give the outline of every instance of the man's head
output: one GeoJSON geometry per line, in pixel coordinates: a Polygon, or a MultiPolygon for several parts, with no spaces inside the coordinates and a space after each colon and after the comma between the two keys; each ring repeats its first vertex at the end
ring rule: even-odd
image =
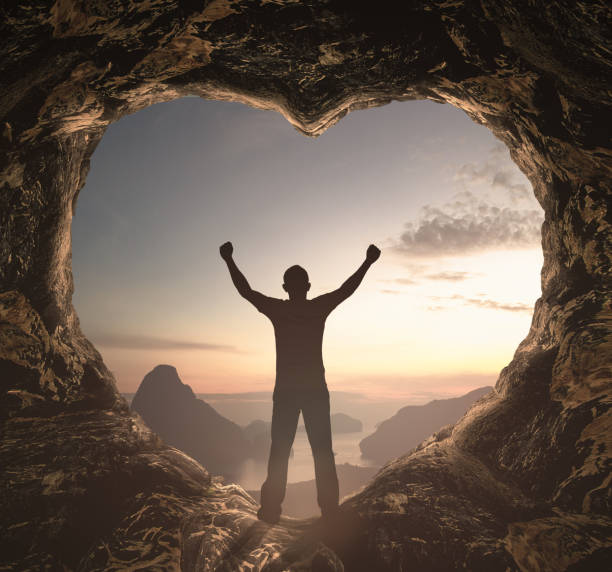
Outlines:
{"type": "Polygon", "coordinates": [[[305,298],[307,292],[310,288],[310,284],[308,275],[305,269],[298,265],[294,265],[286,270],[283,277],[284,278],[283,289],[288,293],[290,298],[305,298]]]}

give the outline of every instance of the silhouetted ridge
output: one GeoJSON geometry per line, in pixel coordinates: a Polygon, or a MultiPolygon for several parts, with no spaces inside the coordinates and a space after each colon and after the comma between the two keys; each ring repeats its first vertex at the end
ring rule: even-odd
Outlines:
{"type": "MultiPolygon", "coordinates": [[[[271,422],[257,419],[253,421],[243,428],[243,432],[246,438],[250,443],[250,457],[255,459],[267,461],[270,449],[271,441],[271,422]]],[[[290,455],[293,456],[293,450],[292,448],[290,455]]]]}
{"type": "Polygon", "coordinates": [[[351,433],[363,431],[363,425],[361,421],[343,413],[336,413],[331,416],[332,433],[351,433]]]}
{"type": "MultiPolygon", "coordinates": [[[[333,434],[350,433],[361,432],[363,429],[363,425],[361,421],[343,413],[333,413],[330,417],[332,432],[333,434]]],[[[297,431],[301,432],[305,432],[305,427],[302,422],[298,427],[297,431]]]]}
{"type": "Polygon", "coordinates": [[[131,408],[140,414],[149,427],[159,435],[165,443],[180,449],[197,460],[212,473],[235,478],[241,463],[250,455],[250,445],[239,426],[221,415],[210,405],[196,397],[190,386],[181,381],[175,368],[169,365],[158,365],[144,377],[132,401],[131,408]]]}
{"type": "Polygon", "coordinates": [[[424,405],[411,405],[402,408],[391,418],[379,424],[376,431],[361,441],[360,446],[363,457],[383,463],[391,459],[407,453],[428,437],[445,426],[456,423],[465,413],[473,403],[491,391],[493,387],[487,386],[472,391],[460,397],[455,398],[434,400],[424,405]]]}

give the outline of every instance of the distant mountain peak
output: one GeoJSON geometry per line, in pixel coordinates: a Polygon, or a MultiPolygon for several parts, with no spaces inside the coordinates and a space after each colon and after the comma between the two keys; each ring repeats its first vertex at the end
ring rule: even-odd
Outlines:
{"type": "Polygon", "coordinates": [[[160,364],[156,366],[155,366],[151,372],[149,373],[158,372],[158,373],[165,372],[171,373],[174,374],[178,379],[178,373],[175,367],[171,365],[167,364],[160,364]]]}
{"type": "Polygon", "coordinates": [[[221,415],[209,403],[197,398],[190,386],[182,382],[175,367],[167,364],[159,364],[145,375],[131,403],[131,408],[141,415],[146,424],[168,444],[182,450],[199,461],[212,473],[225,475],[233,478],[242,462],[249,456],[249,443],[238,425],[221,415]]]}

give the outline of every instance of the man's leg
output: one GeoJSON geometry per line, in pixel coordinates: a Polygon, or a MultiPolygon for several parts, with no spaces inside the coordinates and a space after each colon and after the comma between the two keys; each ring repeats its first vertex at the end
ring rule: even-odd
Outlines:
{"type": "Polygon", "coordinates": [[[268,465],[268,472],[266,481],[262,484],[260,500],[261,507],[257,517],[271,523],[276,523],[280,517],[281,511],[281,505],[285,495],[289,458],[296,431],[300,410],[294,400],[283,398],[273,401],[273,408],[271,434],[272,440],[268,465]]]}
{"type": "Polygon", "coordinates": [[[313,454],[317,489],[317,501],[324,516],[333,514],[338,507],[339,501],[339,487],[332,445],[330,414],[329,394],[326,392],[304,399],[302,403],[302,410],[305,426],[313,454]]]}

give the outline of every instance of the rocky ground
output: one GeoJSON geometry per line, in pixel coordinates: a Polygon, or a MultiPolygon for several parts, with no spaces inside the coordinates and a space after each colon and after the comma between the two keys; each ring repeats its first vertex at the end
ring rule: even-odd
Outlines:
{"type": "Polygon", "coordinates": [[[5,423],[0,458],[3,462],[2,493],[3,526],[0,544],[1,570],[107,570],[122,571],[136,567],[143,570],[188,570],[247,569],[283,569],[286,562],[302,561],[305,570],[312,558],[338,560],[319,540],[312,522],[284,518],[279,526],[272,527],[257,520],[255,513],[259,505],[239,487],[211,477],[199,464],[178,450],[164,445],[141,421],[124,410],[116,411],[87,410],[41,418],[15,418],[5,423]],[[297,539],[307,547],[284,554],[297,539]]]}

